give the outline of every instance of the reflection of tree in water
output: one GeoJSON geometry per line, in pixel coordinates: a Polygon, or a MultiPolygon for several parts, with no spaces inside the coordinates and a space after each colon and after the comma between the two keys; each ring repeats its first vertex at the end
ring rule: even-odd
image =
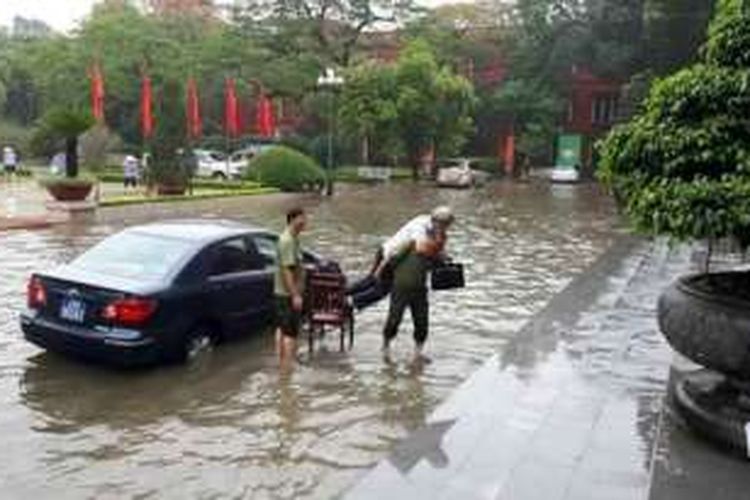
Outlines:
{"type": "Polygon", "coordinates": [[[557,335],[542,328],[535,328],[532,324],[531,327],[525,327],[500,350],[499,361],[500,369],[504,370],[510,367],[518,367],[517,377],[526,381],[534,376],[534,368],[545,361],[547,357],[557,350],[561,338],[557,335]]]}
{"type": "Polygon", "coordinates": [[[273,453],[273,459],[283,462],[289,459],[290,452],[297,439],[297,435],[299,431],[300,416],[301,412],[300,409],[299,388],[293,380],[295,374],[291,371],[283,370],[279,372],[276,390],[277,411],[279,420],[279,425],[277,431],[277,446],[273,453]]]}

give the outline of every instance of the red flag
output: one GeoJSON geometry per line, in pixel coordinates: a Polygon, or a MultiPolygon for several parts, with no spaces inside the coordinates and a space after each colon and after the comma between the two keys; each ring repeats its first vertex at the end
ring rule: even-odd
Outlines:
{"type": "Polygon", "coordinates": [[[201,137],[202,133],[202,123],[200,113],[200,108],[199,97],[196,83],[194,79],[190,78],[187,85],[187,127],[188,137],[192,139],[197,139],[201,137]]]}
{"type": "Polygon", "coordinates": [[[105,96],[104,89],[104,80],[99,63],[95,63],[90,70],[91,90],[91,103],[92,113],[97,122],[102,123],[104,122],[104,100],[105,96]]]}
{"type": "Polygon", "coordinates": [[[225,87],[225,128],[226,134],[230,137],[237,137],[239,134],[239,114],[235,83],[234,79],[227,77],[225,87]]]}
{"type": "Polygon", "coordinates": [[[146,75],[144,75],[142,81],[141,93],[140,112],[141,126],[142,138],[147,139],[153,135],[154,129],[154,121],[152,109],[152,90],[151,79],[146,75]]]}
{"type": "Polygon", "coordinates": [[[257,107],[256,125],[259,135],[263,137],[273,137],[275,134],[275,121],[272,100],[264,93],[260,95],[257,107]]]}

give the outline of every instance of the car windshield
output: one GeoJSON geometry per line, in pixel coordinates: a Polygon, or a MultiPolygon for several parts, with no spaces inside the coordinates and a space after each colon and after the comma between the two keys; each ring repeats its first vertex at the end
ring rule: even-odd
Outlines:
{"type": "Polygon", "coordinates": [[[192,247],[190,242],[172,238],[167,238],[135,232],[123,232],[106,239],[87,251],[72,262],[72,266],[89,271],[143,281],[159,281],[164,279],[173,269],[177,263],[183,259],[192,247]]]}

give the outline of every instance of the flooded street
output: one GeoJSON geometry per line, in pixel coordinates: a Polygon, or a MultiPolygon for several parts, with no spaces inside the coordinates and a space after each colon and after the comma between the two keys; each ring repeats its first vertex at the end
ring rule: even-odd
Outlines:
{"type": "Polygon", "coordinates": [[[494,352],[501,350],[530,317],[611,245],[618,231],[617,217],[609,199],[595,186],[560,186],[499,183],[474,191],[443,191],[407,184],[376,187],[342,187],[332,201],[309,197],[300,200],[311,210],[311,229],[303,241],[321,254],[338,260],[351,276],[365,271],[379,242],[409,218],[440,204],[451,204],[458,218],[449,238],[449,253],[467,265],[467,289],[432,294],[428,352],[435,362],[418,371],[408,363],[413,345],[410,321],[407,317],[394,346],[395,365],[384,364],[379,351],[387,303],[358,315],[354,351],[339,354],[336,335],[328,337],[328,346],[286,378],[279,375],[270,332],[259,332],[217,349],[207,365],[189,369],[179,366],[133,372],[120,372],[78,363],[43,352],[22,340],[17,317],[25,302],[25,286],[29,273],[65,262],[95,242],[125,226],[163,218],[228,217],[280,230],[284,209],[301,199],[287,195],[101,210],[91,221],[41,231],[0,233],[0,430],[4,449],[0,459],[0,496],[7,498],[330,498],[341,494],[411,430],[421,426],[432,409],[494,352]]]}

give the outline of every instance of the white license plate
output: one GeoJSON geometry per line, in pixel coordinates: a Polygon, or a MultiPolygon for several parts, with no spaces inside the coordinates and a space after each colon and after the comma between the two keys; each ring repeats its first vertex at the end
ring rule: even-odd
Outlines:
{"type": "Polygon", "coordinates": [[[65,299],[60,309],[60,318],[71,322],[82,323],[85,316],[85,305],[82,301],[75,299],[65,299]]]}

